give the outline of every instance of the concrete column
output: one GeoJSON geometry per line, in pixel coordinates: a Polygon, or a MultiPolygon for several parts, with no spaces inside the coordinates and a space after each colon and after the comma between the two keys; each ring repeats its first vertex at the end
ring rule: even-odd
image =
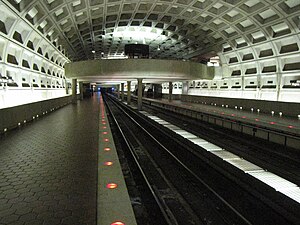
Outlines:
{"type": "Polygon", "coordinates": [[[130,105],[131,103],[131,81],[127,81],[127,104],[130,105]]]}
{"type": "Polygon", "coordinates": [[[94,94],[94,90],[92,85],[90,83],[90,89],[92,97],[94,94]]]}
{"type": "Polygon", "coordinates": [[[80,100],[83,100],[83,82],[79,82],[80,98],[80,100]]]}
{"type": "Polygon", "coordinates": [[[168,101],[171,102],[172,100],[172,96],[173,86],[172,82],[169,82],[169,92],[168,101]]]}
{"type": "Polygon", "coordinates": [[[124,83],[121,83],[121,100],[124,101],[124,83]]]}
{"type": "Polygon", "coordinates": [[[277,94],[277,99],[276,97],[277,101],[280,101],[281,100],[280,96],[281,97],[280,95],[281,91],[282,75],[281,73],[277,73],[277,90],[276,88],[277,94]]]}
{"type": "Polygon", "coordinates": [[[139,111],[142,110],[142,97],[143,91],[142,82],[142,78],[138,78],[137,81],[138,79],[138,109],[139,111]]]}
{"type": "Polygon", "coordinates": [[[75,104],[77,103],[77,79],[72,79],[72,103],[75,104]]]}
{"type": "Polygon", "coordinates": [[[116,86],[117,92],[117,98],[120,99],[120,85],[118,85],[116,86]]]}
{"type": "Polygon", "coordinates": [[[188,95],[189,85],[189,81],[184,81],[183,83],[182,94],[184,95],[188,95]]]}
{"type": "Polygon", "coordinates": [[[70,94],[69,93],[69,90],[67,80],[65,78],[65,87],[66,95],[70,94]]]}

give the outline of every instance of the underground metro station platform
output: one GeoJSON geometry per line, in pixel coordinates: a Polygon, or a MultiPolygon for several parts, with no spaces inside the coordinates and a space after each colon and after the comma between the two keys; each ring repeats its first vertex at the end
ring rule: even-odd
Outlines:
{"type": "Polygon", "coordinates": [[[222,224],[284,225],[299,224],[300,200],[300,61],[300,2],[296,0],[259,1],[255,0],[230,1],[220,0],[157,0],[151,1],[95,0],[0,0],[0,225],[117,225],[222,224]]]}

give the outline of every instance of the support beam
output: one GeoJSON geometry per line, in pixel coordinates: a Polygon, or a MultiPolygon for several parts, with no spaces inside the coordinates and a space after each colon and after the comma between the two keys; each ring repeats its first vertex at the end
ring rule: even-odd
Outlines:
{"type": "Polygon", "coordinates": [[[117,98],[120,99],[120,85],[118,85],[116,86],[117,92],[117,98]]]}
{"type": "Polygon", "coordinates": [[[142,81],[143,79],[141,78],[136,79],[138,80],[138,109],[139,111],[142,110],[142,96],[143,92],[142,81]]]}
{"type": "Polygon", "coordinates": [[[189,85],[189,81],[184,81],[183,83],[182,94],[184,95],[188,95],[189,85]]]}
{"type": "Polygon", "coordinates": [[[79,82],[79,86],[80,96],[80,100],[83,100],[83,82],[79,82]]]}
{"type": "Polygon", "coordinates": [[[77,103],[77,79],[72,79],[72,103],[75,104],[77,103]]]}
{"type": "Polygon", "coordinates": [[[127,105],[130,105],[131,103],[131,81],[127,81],[127,105]]]}
{"type": "Polygon", "coordinates": [[[168,101],[171,102],[172,100],[172,98],[173,86],[172,82],[169,82],[169,90],[168,101]]]}
{"type": "Polygon", "coordinates": [[[121,83],[121,100],[124,101],[124,83],[121,83]]]}
{"type": "Polygon", "coordinates": [[[277,96],[276,100],[279,101],[281,101],[280,95],[281,89],[282,78],[282,74],[281,73],[277,73],[277,89],[276,87],[277,96]]]}
{"type": "Polygon", "coordinates": [[[67,80],[65,80],[65,87],[66,95],[69,95],[69,88],[67,80]]]}

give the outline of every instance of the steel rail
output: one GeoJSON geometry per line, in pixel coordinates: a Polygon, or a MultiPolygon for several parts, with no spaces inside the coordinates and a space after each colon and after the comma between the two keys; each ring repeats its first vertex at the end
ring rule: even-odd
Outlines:
{"type": "MultiPolygon", "coordinates": [[[[163,149],[178,163],[193,176],[204,186],[214,195],[224,204],[236,215],[242,220],[246,223],[244,224],[252,225],[252,223],[246,218],[236,209],[221,196],[211,187],[202,179],[196,174],[192,171],[182,162],[169,150],[162,144],[151,134],[139,123],[122,108],[119,106],[118,106],[125,114],[126,115],[139,127],[155,142],[163,149]]],[[[134,111],[133,113],[136,115],[136,114],[134,111]]],[[[115,102],[117,101],[112,100],[115,102]]]]}
{"type": "Polygon", "coordinates": [[[178,225],[177,221],[176,220],[175,221],[173,216],[168,214],[169,211],[165,209],[164,205],[160,199],[160,198],[156,193],[154,189],[151,185],[145,174],[145,173],[138,160],[136,156],[132,147],[128,141],[119,123],[112,112],[112,111],[110,107],[105,100],[105,103],[110,114],[124,141],[126,143],[126,147],[128,148],[130,152],[132,157],[133,157],[134,161],[143,177],[143,178],[147,185],[150,191],[161,211],[168,225],[178,225]]]}

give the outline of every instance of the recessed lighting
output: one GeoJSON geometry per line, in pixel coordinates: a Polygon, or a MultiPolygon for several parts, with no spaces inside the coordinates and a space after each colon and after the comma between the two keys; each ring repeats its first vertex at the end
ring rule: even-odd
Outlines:
{"type": "Polygon", "coordinates": [[[105,150],[103,151],[108,151],[112,150],[108,147],[107,147],[103,149],[105,150]]]}
{"type": "Polygon", "coordinates": [[[109,161],[108,161],[104,163],[104,165],[109,166],[113,165],[113,162],[109,161]]]}
{"type": "Polygon", "coordinates": [[[95,50],[92,50],[92,53],[95,54],[95,50]]]}
{"type": "Polygon", "coordinates": [[[109,183],[105,186],[109,189],[114,189],[118,187],[119,186],[115,183],[109,183]]]}
{"type": "Polygon", "coordinates": [[[124,225],[126,224],[120,221],[115,221],[117,222],[114,222],[110,225],[124,225]]]}

